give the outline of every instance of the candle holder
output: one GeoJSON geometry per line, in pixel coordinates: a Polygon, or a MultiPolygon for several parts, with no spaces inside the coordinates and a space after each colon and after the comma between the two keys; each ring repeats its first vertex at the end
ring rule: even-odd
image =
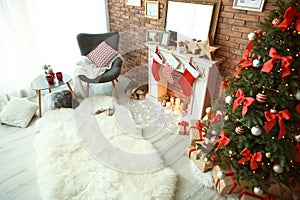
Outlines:
{"type": "Polygon", "coordinates": [[[49,74],[47,76],[46,74],[46,79],[49,85],[53,85],[54,83],[54,79],[53,75],[49,74]]]}
{"type": "Polygon", "coordinates": [[[63,79],[63,77],[62,72],[58,72],[57,71],[56,76],[58,80],[58,81],[62,81],[63,79]]]}

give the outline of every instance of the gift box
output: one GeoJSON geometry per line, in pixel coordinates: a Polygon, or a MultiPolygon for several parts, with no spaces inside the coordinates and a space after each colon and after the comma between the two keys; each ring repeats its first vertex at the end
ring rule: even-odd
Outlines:
{"type": "Polygon", "coordinates": [[[187,154],[190,159],[192,155],[192,152],[196,152],[197,151],[195,146],[189,146],[187,149],[187,154]]]}
{"type": "Polygon", "coordinates": [[[293,191],[290,189],[285,185],[281,184],[281,185],[285,191],[283,192],[282,192],[280,187],[279,184],[272,184],[269,188],[267,192],[267,194],[271,194],[269,195],[276,197],[274,198],[283,199],[292,199],[293,191]]]}
{"type": "Polygon", "coordinates": [[[221,169],[220,166],[216,165],[215,164],[212,170],[212,174],[215,184],[217,190],[219,194],[223,195],[224,194],[228,194],[241,192],[247,186],[246,182],[240,181],[240,184],[236,181],[234,177],[233,178],[234,173],[231,168],[228,168],[226,171],[221,169]],[[222,177],[219,176],[223,175],[222,176],[222,177]]]}
{"type": "Polygon", "coordinates": [[[267,194],[256,194],[251,191],[247,189],[243,189],[239,196],[239,200],[275,200],[275,198],[267,194]]]}
{"type": "Polygon", "coordinates": [[[192,153],[191,151],[191,159],[197,166],[200,170],[202,172],[206,172],[213,168],[214,164],[212,161],[205,161],[205,158],[200,157],[198,160],[197,154],[198,156],[198,152],[197,151],[193,151],[192,153]]]}
{"type": "Polygon", "coordinates": [[[178,134],[181,135],[189,135],[189,123],[185,121],[182,121],[178,123],[178,134]]]}
{"type": "Polygon", "coordinates": [[[202,131],[203,127],[203,125],[201,121],[199,120],[191,120],[190,122],[190,126],[189,130],[191,145],[194,146],[197,141],[203,141],[204,136],[205,134],[206,133],[202,131]]]}

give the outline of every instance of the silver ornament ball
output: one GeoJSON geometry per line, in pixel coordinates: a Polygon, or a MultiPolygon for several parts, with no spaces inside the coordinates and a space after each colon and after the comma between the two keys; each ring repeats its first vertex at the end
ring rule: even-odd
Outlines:
{"type": "Polygon", "coordinates": [[[258,136],[261,135],[262,131],[260,127],[255,126],[251,128],[251,132],[254,136],[258,136]]]}
{"type": "Polygon", "coordinates": [[[253,192],[258,195],[259,195],[263,194],[263,190],[259,187],[254,187],[253,192]]]}
{"type": "Polygon", "coordinates": [[[233,101],[233,97],[231,96],[227,96],[225,97],[225,101],[227,104],[231,104],[233,101]]]}
{"type": "Polygon", "coordinates": [[[248,38],[250,41],[258,39],[257,38],[257,34],[254,32],[252,32],[248,34],[248,38]]]}
{"type": "Polygon", "coordinates": [[[298,100],[299,102],[300,98],[300,90],[298,90],[295,95],[296,100],[298,100]]]}
{"type": "Polygon", "coordinates": [[[256,68],[260,66],[260,61],[258,59],[254,59],[252,62],[253,67],[257,67],[256,68]]]}
{"type": "Polygon", "coordinates": [[[283,173],[284,170],[283,167],[282,168],[279,164],[275,164],[273,167],[273,171],[276,173],[281,174],[279,173],[283,173]]]}

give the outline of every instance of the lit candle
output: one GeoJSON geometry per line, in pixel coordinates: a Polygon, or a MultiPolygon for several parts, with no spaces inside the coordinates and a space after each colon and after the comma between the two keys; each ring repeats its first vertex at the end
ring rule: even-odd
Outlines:
{"type": "Polygon", "coordinates": [[[171,105],[174,105],[174,97],[171,97],[170,100],[171,105]]]}
{"type": "Polygon", "coordinates": [[[166,102],[166,107],[167,109],[171,108],[172,104],[171,102],[166,102]]]}
{"type": "Polygon", "coordinates": [[[180,98],[176,98],[175,101],[175,105],[180,105],[180,98]]]}
{"type": "Polygon", "coordinates": [[[162,102],[162,106],[165,107],[166,107],[166,100],[163,100],[162,102]]]}

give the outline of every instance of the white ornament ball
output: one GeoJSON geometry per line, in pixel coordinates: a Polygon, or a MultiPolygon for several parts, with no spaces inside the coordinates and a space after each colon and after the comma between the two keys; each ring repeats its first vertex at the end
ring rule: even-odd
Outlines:
{"type": "Polygon", "coordinates": [[[253,192],[254,190],[254,193],[258,195],[262,195],[263,194],[263,190],[259,187],[254,187],[253,192]]]}
{"type": "Polygon", "coordinates": [[[224,173],[222,171],[218,171],[220,172],[217,172],[217,178],[220,179],[224,179],[226,177],[224,173]]]}
{"type": "Polygon", "coordinates": [[[207,114],[211,114],[212,112],[212,107],[207,107],[206,110],[205,110],[207,114]]]}
{"type": "Polygon", "coordinates": [[[218,133],[216,131],[212,130],[211,133],[212,135],[216,135],[218,133]]]}
{"type": "Polygon", "coordinates": [[[254,136],[258,136],[261,135],[262,131],[260,127],[255,126],[251,128],[251,132],[254,136]]]}
{"type": "Polygon", "coordinates": [[[252,32],[248,34],[248,38],[251,42],[251,40],[256,40],[257,38],[257,34],[254,32],[252,32]]]}
{"type": "Polygon", "coordinates": [[[283,173],[284,170],[279,164],[275,164],[273,167],[273,171],[276,173],[281,174],[279,173],[283,173]]]}
{"type": "Polygon", "coordinates": [[[300,135],[296,135],[298,136],[295,136],[296,141],[299,142],[300,142],[300,135]]]}
{"type": "Polygon", "coordinates": [[[224,119],[227,121],[229,120],[229,116],[227,114],[224,119]]]}
{"type": "Polygon", "coordinates": [[[300,98],[300,90],[298,90],[295,95],[296,100],[298,100],[299,102],[300,98]]]}
{"type": "Polygon", "coordinates": [[[258,59],[254,59],[252,62],[253,67],[257,68],[258,67],[260,66],[260,61],[258,59]]]}
{"type": "Polygon", "coordinates": [[[233,97],[231,96],[227,96],[225,97],[225,101],[227,104],[231,104],[233,101],[233,97]]]}

